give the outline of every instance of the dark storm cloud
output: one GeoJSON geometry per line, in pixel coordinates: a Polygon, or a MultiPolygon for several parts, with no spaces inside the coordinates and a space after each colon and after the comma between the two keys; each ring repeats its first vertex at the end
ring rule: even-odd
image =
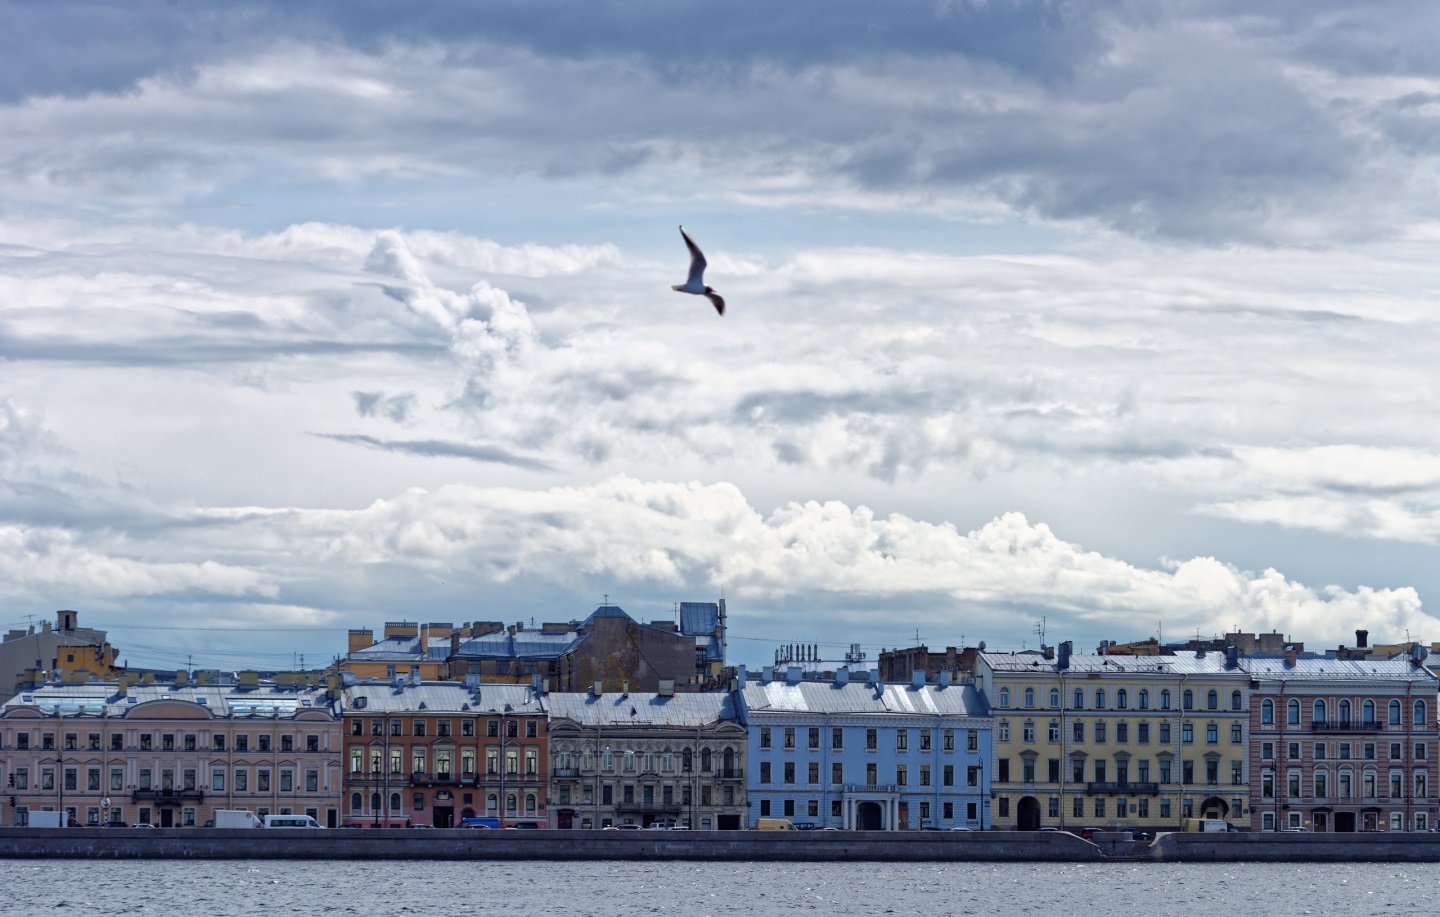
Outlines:
{"type": "Polygon", "coordinates": [[[432,440],[385,440],[361,434],[312,434],[321,438],[388,451],[424,457],[465,459],[477,462],[503,464],[527,470],[554,471],[554,467],[546,462],[518,455],[497,447],[432,440]]]}

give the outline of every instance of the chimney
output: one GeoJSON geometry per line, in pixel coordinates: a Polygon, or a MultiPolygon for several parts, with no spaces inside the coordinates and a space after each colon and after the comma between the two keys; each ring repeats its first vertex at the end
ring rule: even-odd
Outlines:
{"type": "Polygon", "coordinates": [[[1059,654],[1057,662],[1057,668],[1061,670],[1067,670],[1070,664],[1070,660],[1073,653],[1073,642],[1067,640],[1059,644],[1059,654]]]}
{"type": "Polygon", "coordinates": [[[803,667],[796,665],[789,665],[786,670],[786,683],[790,685],[798,684],[803,679],[803,667]]]}
{"type": "Polygon", "coordinates": [[[594,696],[599,697],[604,693],[603,686],[603,681],[597,680],[592,684],[591,692],[594,696]]]}
{"type": "Polygon", "coordinates": [[[939,687],[944,688],[949,687],[951,680],[951,674],[949,670],[942,670],[939,674],[939,687]]]}
{"type": "Polygon", "coordinates": [[[772,681],[774,677],[774,666],[764,666],[762,669],[762,680],[764,683],[768,683],[772,681]]]}
{"type": "Polygon", "coordinates": [[[1239,647],[1232,645],[1226,648],[1226,659],[1224,667],[1228,670],[1232,670],[1238,668],[1238,659],[1239,647]]]}
{"type": "Polygon", "coordinates": [[[675,679],[659,679],[658,684],[657,694],[661,696],[670,697],[674,696],[675,692],[675,679]]]}
{"type": "Polygon", "coordinates": [[[1361,649],[1367,648],[1368,640],[1368,630],[1362,629],[1358,629],[1355,631],[1356,643],[1356,648],[1361,649]]]}
{"type": "Polygon", "coordinates": [[[369,647],[374,644],[374,635],[372,629],[350,629],[348,632],[348,652],[353,653],[369,647]]]}
{"type": "Polygon", "coordinates": [[[834,683],[837,685],[848,685],[850,672],[847,668],[841,667],[836,670],[834,674],[834,683]]]}
{"type": "Polygon", "coordinates": [[[1284,662],[1286,667],[1292,668],[1296,665],[1297,657],[1297,652],[1293,647],[1287,646],[1284,653],[1284,662]]]}
{"type": "Polygon", "coordinates": [[[189,684],[189,674],[187,670],[176,670],[175,680],[176,686],[184,686],[189,684]]]}
{"type": "Polygon", "coordinates": [[[744,690],[746,686],[747,674],[747,667],[743,664],[736,666],[736,672],[734,682],[737,690],[744,690]]]}
{"type": "Polygon", "coordinates": [[[924,686],[926,682],[926,672],[923,670],[914,670],[912,673],[912,677],[911,686],[915,688],[919,688],[924,686]]]}
{"type": "Polygon", "coordinates": [[[1053,659],[1055,656],[1055,648],[1052,646],[1047,646],[1042,644],[1041,651],[1042,649],[1042,657],[1047,660],[1053,659]]]}

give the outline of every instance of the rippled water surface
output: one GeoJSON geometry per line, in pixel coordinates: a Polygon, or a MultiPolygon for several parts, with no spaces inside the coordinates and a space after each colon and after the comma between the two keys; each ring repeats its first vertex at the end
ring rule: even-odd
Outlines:
{"type": "Polygon", "coordinates": [[[1432,913],[1440,865],[1240,865],[908,864],[620,863],[492,863],[204,861],[70,861],[0,860],[0,914],[169,915],[361,915],[537,915],[892,914],[997,916],[1062,914],[1080,917],[1150,917],[1154,915],[1204,915],[1286,917],[1293,915],[1407,915],[1432,913]]]}

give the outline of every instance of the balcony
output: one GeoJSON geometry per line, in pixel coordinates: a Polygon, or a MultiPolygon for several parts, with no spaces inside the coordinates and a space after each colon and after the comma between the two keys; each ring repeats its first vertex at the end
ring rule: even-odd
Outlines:
{"type": "Polygon", "coordinates": [[[1091,795],[1103,794],[1108,795],[1143,795],[1158,796],[1160,791],[1160,784],[1152,782],[1091,782],[1086,785],[1086,794],[1091,795]]]}
{"type": "Polygon", "coordinates": [[[662,802],[641,803],[633,802],[627,803],[621,803],[616,807],[618,812],[624,814],[631,814],[654,815],[658,814],[677,815],[683,813],[683,806],[677,802],[666,803],[662,802]]]}
{"type": "Polygon", "coordinates": [[[900,792],[901,787],[895,784],[845,784],[843,792],[857,794],[873,794],[896,793],[900,792]]]}
{"type": "Polygon", "coordinates": [[[570,767],[568,768],[558,768],[552,769],[551,773],[552,777],[561,778],[574,778],[580,776],[580,770],[577,768],[570,767]]]}
{"type": "Polygon", "coordinates": [[[204,791],[197,789],[139,789],[132,793],[132,803],[149,802],[159,805],[204,804],[204,791]]]}
{"type": "Polygon", "coordinates": [[[1343,733],[1379,732],[1383,730],[1383,724],[1374,721],[1369,722],[1346,720],[1330,721],[1316,720],[1312,722],[1312,732],[1343,733]]]}

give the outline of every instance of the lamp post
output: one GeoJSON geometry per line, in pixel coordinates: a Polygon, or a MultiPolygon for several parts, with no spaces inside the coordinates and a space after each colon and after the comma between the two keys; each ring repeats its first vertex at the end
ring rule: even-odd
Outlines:
{"type": "Polygon", "coordinates": [[[508,766],[508,760],[506,756],[506,750],[509,745],[508,724],[509,714],[513,712],[512,704],[505,703],[501,713],[500,744],[500,782],[499,797],[497,801],[498,813],[498,826],[503,829],[506,811],[505,779],[508,766]]]}

